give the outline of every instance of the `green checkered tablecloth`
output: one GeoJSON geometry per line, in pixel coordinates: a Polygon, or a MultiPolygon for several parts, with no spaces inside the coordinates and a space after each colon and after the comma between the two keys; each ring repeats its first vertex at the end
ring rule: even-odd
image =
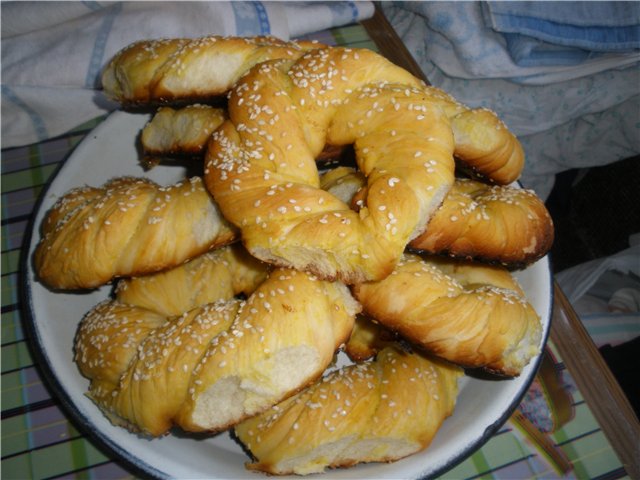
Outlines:
{"type": "MultiPolygon", "coordinates": [[[[75,147],[104,118],[99,118],[60,137],[32,145],[2,151],[2,411],[2,479],[83,478],[127,478],[135,475],[108,452],[102,451],[77,428],[48,389],[31,354],[23,323],[24,308],[20,298],[20,263],[24,238],[38,198],[49,180],[75,147]]],[[[552,343],[549,347],[555,358],[554,369],[572,403],[573,418],[548,436],[556,452],[561,452],[571,463],[571,470],[563,475],[555,471],[543,449],[512,420],[508,421],[485,445],[460,464],[445,474],[445,478],[626,478],[626,473],[564,365],[552,343]]],[[[314,35],[316,39],[331,44],[342,44],[375,49],[375,45],[361,26],[349,26],[314,35]]],[[[520,409],[535,421],[540,412],[539,383],[535,382],[520,409]]]]}

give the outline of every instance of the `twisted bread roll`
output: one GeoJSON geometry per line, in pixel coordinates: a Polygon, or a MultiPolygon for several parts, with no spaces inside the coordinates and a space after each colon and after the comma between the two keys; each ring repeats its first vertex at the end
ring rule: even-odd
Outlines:
{"type": "Polygon", "coordinates": [[[409,246],[413,249],[431,253],[443,253],[459,258],[465,258],[500,263],[511,268],[522,268],[542,258],[551,248],[554,237],[554,228],[552,219],[543,202],[530,190],[504,186],[492,186],[476,181],[459,179],[454,185],[442,205],[430,221],[424,233],[412,240],[409,246]]]}
{"type": "MultiPolygon", "coordinates": [[[[219,334],[229,328],[229,316],[220,319],[213,304],[231,300],[240,293],[250,294],[264,281],[266,274],[265,268],[250,257],[237,243],[204,254],[168,271],[137,278],[123,279],[117,284],[115,300],[102,302],[83,319],[75,340],[75,360],[81,372],[91,380],[89,394],[114,423],[138,430],[143,423],[142,430],[159,434],[169,428],[171,415],[158,416],[158,411],[173,411],[184,399],[184,390],[173,389],[166,401],[155,402],[156,408],[141,418],[135,409],[122,410],[108,397],[117,395],[122,375],[140,355],[139,347],[151,335],[158,337],[160,332],[184,330],[198,344],[194,347],[189,343],[182,344],[180,337],[174,337],[175,346],[195,355],[189,359],[192,364],[199,354],[206,339],[219,334]],[[126,412],[133,412],[134,418],[128,418],[126,412]]],[[[178,378],[184,385],[189,378],[178,373],[178,378]]],[[[190,370],[185,371],[185,360],[182,356],[182,373],[190,374],[190,370]]],[[[168,366],[168,372],[175,374],[175,366],[168,366]]],[[[176,354],[171,357],[176,362],[176,354]]]]}
{"type": "Polygon", "coordinates": [[[524,166],[525,156],[521,145],[519,141],[494,112],[486,108],[480,108],[472,109],[460,103],[450,95],[435,87],[426,87],[433,102],[438,104],[446,113],[450,120],[454,135],[456,148],[455,155],[462,163],[463,168],[491,182],[506,185],[516,181],[519,177],[524,166]]]}
{"type": "MultiPolygon", "coordinates": [[[[140,138],[142,149],[144,165],[148,168],[152,168],[160,163],[165,158],[183,157],[201,160],[212,133],[220,126],[227,116],[226,110],[208,105],[194,104],[179,108],[160,107],[143,129],[140,138]]],[[[321,162],[331,161],[342,153],[342,149],[338,147],[327,146],[318,156],[317,160],[321,162]]]]}
{"type": "MultiPolygon", "coordinates": [[[[456,101],[453,97],[434,87],[423,87],[430,102],[442,108],[450,120],[455,142],[454,153],[462,169],[493,183],[507,185],[518,179],[524,165],[524,153],[518,139],[512,134],[495,113],[485,108],[471,109],[456,101]]],[[[143,131],[142,141],[146,151],[151,155],[168,154],[183,152],[192,154],[201,152],[211,132],[221,123],[222,114],[216,114],[211,121],[216,127],[211,129],[208,118],[220,110],[213,107],[197,106],[189,106],[178,110],[164,108],[143,131]],[[149,137],[147,141],[145,135],[149,137]]],[[[317,159],[321,161],[334,159],[343,147],[329,144],[317,159]]]]}
{"type": "Polygon", "coordinates": [[[365,313],[405,338],[437,356],[466,367],[478,368],[508,376],[517,376],[528,362],[539,353],[542,331],[540,319],[509,272],[501,268],[471,264],[459,264],[442,260],[426,260],[408,253],[392,274],[382,281],[359,284],[353,287],[354,296],[361,302],[365,313]]]}
{"type": "MultiPolygon", "coordinates": [[[[553,221],[543,202],[530,190],[507,186],[490,185],[470,179],[457,178],[441,205],[430,220],[425,231],[409,243],[408,248],[431,254],[444,254],[457,258],[471,259],[491,263],[499,263],[512,269],[525,267],[543,257],[551,248],[554,237],[553,221]]],[[[362,205],[366,180],[359,172],[347,167],[339,167],[325,173],[321,178],[321,187],[357,208],[362,205]]]]}
{"type": "Polygon", "coordinates": [[[306,474],[322,472],[325,468],[351,466],[361,462],[390,462],[420,451],[428,446],[442,423],[453,411],[457,394],[457,380],[461,374],[460,369],[417,354],[404,353],[393,347],[388,347],[379,353],[375,361],[346,367],[327,376],[299,394],[284,401],[261,415],[248,419],[235,427],[235,433],[256,459],[248,468],[274,474],[306,474]]]}
{"type": "Polygon", "coordinates": [[[148,166],[153,166],[159,162],[158,157],[175,156],[201,156],[208,140],[213,131],[220,126],[227,116],[224,109],[200,104],[196,104],[177,109],[166,107],[160,107],[143,129],[140,136],[144,159],[148,166]]]}
{"type": "Polygon", "coordinates": [[[333,48],[311,51],[296,62],[266,62],[251,70],[231,91],[229,103],[230,119],[215,132],[207,150],[205,181],[225,216],[241,229],[244,244],[253,255],[267,262],[312,272],[324,278],[339,279],[347,283],[383,278],[390,273],[409,240],[422,232],[427,221],[453,183],[453,137],[449,123],[440,108],[431,105],[423,93],[406,87],[422,85],[417,79],[372,51],[333,48]],[[346,145],[354,143],[359,168],[368,178],[368,194],[365,207],[356,213],[336,197],[320,189],[317,168],[314,160],[325,145],[346,145]]]}
{"type": "MultiPolygon", "coordinates": [[[[479,177],[485,182],[503,185],[507,185],[517,180],[521,175],[525,160],[524,152],[518,139],[507,127],[493,111],[485,108],[472,109],[459,102],[450,95],[433,86],[423,86],[418,88],[414,87],[408,90],[411,94],[420,95],[433,106],[440,108],[449,120],[454,136],[454,153],[459,168],[475,177],[479,177]]],[[[415,104],[415,108],[418,112],[422,106],[415,104]]]]}
{"type": "Polygon", "coordinates": [[[197,39],[168,39],[139,41],[125,47],[111,59],[102,74],[102,85],[106,96],[125,105],[154,104],[181,101],[191,101],[206,100],[213,96],[223,95],[252,66],[265,60],[281,58],[296,59],[306,51],[321,46],[314,42],[287,42],[271,37],[254,37],[248,38],[211,36],[197,39]]]}
{"type": "Polygon", "coordinates": [[[237,237],[237,230],[223,218],[218,208],[198,177],[163,188],[148,179],[124,177],[111,180],[101,188],[87,187],[76,188],[61,197],[47,214],[41,228],[42,238],[35,251],[34,260],[35,269],[42,282],[54,289],[92,288],[105,284],[115,277],[138,275],[172,267],[212,248],[230,243],[237,237]]]}
{"type": "MultiPolygon", "coordinates": [[[[227,116],[225,109],[201,104],[194,104],[179,108],[160,107],[143,129],[140,138],[144,156],[143,161],[147,167],[151,168],[159,163],[162,158],[187,156],[202,159],[207,144],[212,133],[220,126],[227,116]]],[[[319,154],[317,161],[329,161],[340,155],[341,149],[328,146],[319,154]]]]}
{"type": "Polygon", "coordinates": [[[181,316],[170,318],[144,308],[112,301],[99,304],[83,319],[75,342],[77,363],[82,374],[91,380],[88,395],[114,424],[152,436],[164,435],[176,422],[175,418],[187,398],[192,380],[192,370],[200,360],[209,343],[228,329],[239,307],[239,302],[214,303],[196,308],[181,316]]]}
{"type": "Polygon", "coordinates": [[[89,395],[113,421],[154,436],[164,434],[174,424],[190,431],[218,431],[226,429],[250,415],[256,414],[294,393],[321,375],[333,359],[336,349],[345,342],[353,326],[354,316],[361,309],[343,284],[316,280],[312,276],[291,270],[276,269],[253,293],[246,302],[234,299],[212,303],[194,309],[183,315],[169,318],[147,309],[114,301],[101,303],[83,319],[76,340],[76,360],[81,372],[91,380],[89,395]]]}
{"type": "Polygon", "coordinates": [[[502,185],[508,185],[519,179],[523,169],[525,160],[525,155],[521,144],[515,135],[509,131],[506,126],[492,110],[482,109],[468,109],[450,118],[456,145],[456,157],[462,162],[458,164],[463,170],[486,181],[502,185]]]}
{"type": "Polygon", "coordinates": [[[134,305],[152,310],[166,316],[177,316],[196,307],[217,301],[230,299],[240,294],[248,296],[265,280],[267,273],[267,266],[248,254],[241,244],[237,243],[207,252],[175,268],[149,275],[122,279],[118,281],[115,292],[115,299],[120,303],[134,305]]]}

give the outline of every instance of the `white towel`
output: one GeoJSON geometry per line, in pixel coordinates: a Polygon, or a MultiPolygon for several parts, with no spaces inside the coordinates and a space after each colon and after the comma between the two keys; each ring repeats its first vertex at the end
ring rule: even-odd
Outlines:
{"type": "Polygon", "coordinates": [[[609,344],[614,346],[632,340],[640,335],[640,242],[640,234],[635,234],[630,239],[630,247],[610,256],[589,261],[570,268],[556,274],[555,278],[598,347],[609,344]]]}
{"type": "Polygon", "coordinates": [[[148,38],[196,37],[210,35],[272,35],[285,40],[309,33],[356,22],[373,15],[373,4],[369,2],[250,2],[2,2],[2,148],[24,145],[53,137],[117,107],[105,99],[98,90],[100,73],[106,63],[117,51],[136,40],[148,38]]]}

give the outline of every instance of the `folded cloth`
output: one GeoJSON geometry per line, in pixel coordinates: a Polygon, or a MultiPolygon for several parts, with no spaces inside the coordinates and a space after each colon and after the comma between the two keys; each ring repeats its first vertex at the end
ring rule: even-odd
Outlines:
{"type": "Polygon", "coordinates": [[[485,21],[493,29],[499,32],[521,34],[554,44],[575,47],[596,51],[616,51],[640,48],[640,3],[629,1],[544,1],[499,2],[491,1],[482,4],[485,21]]]}
{"type": "Polygon", "coordinates": [[[593,260],[574,266],[556,274],[556,279],[597,346],[622,344],[640,336],[640,242],[640,234],[630,238],[630,247],[610,256],[593,260]]]}
{"type": "Polygon", "coordinates": [[[516,63],[509,52],[503,34],[486,25],[481,2],[393,2],[392,4],[384,3],[384,8],[400,8],[420,16],[425,22],[425,26],[423,42],[428,46],[428,55],[431,61],[448,76],[467,79],[488,78],[499,78],[526,85],[540,85],[580,78],[610,69],[640,64],[640,54],[635,50],[629,53],[615,53],[595,56],[577,64],[544,65],[522,66],[516,63]]]}
{"type": "Polygon", "coordinates": [[[120,49],[137,40],[150,38],[195,37],[210,35],[272,35],[285,40],[306,34],[359,21],[373,15],[373,4],[369,2],[231,2],[2,2],[2,147],[6,148],[40,141],[63,133],[116,107],[101,96],[98,90],[100,73],[107,61],[120,49]]]}
{"type": "MultiPolygon", "coordinates": [[[[596,60],[600,61],[605,60],[615,60],[619,58],[623,60],[630,55],[623,54],[613,55],[609,53],[585,49],[577,47],[564,46],[542,41],[535,38],[524,35],[509,33],[503,33],[506,43],[506,47],[514,62],[519,66],[524,67],[547,66],[565,66],[578,65],[596,60]]],[[[636,53],[632,51],[629,53],[636,53]]]]}
{"type": "Polygon", "coordinates": [[[640,61],[635,61],[625,68],[613,68],[592,72],[579,65],[580,73],[560,81],[561,71],[536,67],[537,75],[530,74],[534,70],[518,67],[505,51],[504,43],[495,38],[486,43],[488,54],[473,56],[469,44],[500,35],[484,25],[479,4],[468,2],[383,2],[383,11],[432,84],[445,90],[468,106],[492,108],[521,141],[527,158],[521,181],[525,187],[532,189],[545,200],[553,187],[555,174],[568,169],[598,166],[640,154],[640,61]],[[483,75],[499,68],[499,62],[508,67],[503,74],[526,75],[523,80],[518,77],[483,75]],[[435,29],[445,32],[457,32],[455,46],[435,29]],[[463,60],[470,66],[459,75],[463,60]]]}
{"type": "Polygon", "coordinates": [[[582,2],[566,1],[558,2],[554,1],[538,2],[525,1],[521,2],[482,2],[485,24],[503,35],[506,41],[506,48],[516,64],[524,67],[562,65],[577,65],[584,62],[605,57],[609,52],[622,53],[632,53],[640,47],[640,3],[612,1],[602,2],[598,1],[582,2]]]}

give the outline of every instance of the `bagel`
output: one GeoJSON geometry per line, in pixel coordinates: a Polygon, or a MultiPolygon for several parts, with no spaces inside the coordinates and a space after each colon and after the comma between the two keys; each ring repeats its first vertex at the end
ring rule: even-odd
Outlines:
{"type": "Polygon", "coordinates": [[[313,273],[323,278],[352,283],[383,278],[391,272],[409,240],[419,235],[453,183],[453,136],[447,117],[425,97],[419,80],[372,51],[330,48],[310,51],[295,62],[265,62],[249,71],[229,94],[229,118],[213,135],[206,152],[205,181],[226,218],[241,229],[243,243],[252,255],[266,262],[313,273]],[[356,213],[339,199],[319,188],[319,174],[314,160],[326,145],[354,145],[358,166],[368,179],[368,194],[365,207],[356,213]]]}
{"type": "Polygon", "coordinates": [[[539,316],[526,299],[520,287],[508,271],[499,267],[449,261],[445,259],[428,259],[412,254],[406,254],[393,273],[383,280],[354,285],[352,290],[355,297],[362,305],[365,314],[412,343],[436,356],[467,368],[475,368],[506,376],[518,376],[526,364],[540,352],[542,327],[539,316]]]}
{"type": "Polygon", "coordinates": [[[319,43],[310,41],[286,42],[270,36],[248,37],[232,37],[210,36],[196,39],[179,38],[138,41],[127,46],[114,55],[102,72],[101,81],[104,94],[109,98],[125,106],[151,105],[205,101],[217,96],[224,95],[241,76],[254,65],[263,61],[277,58],[296,59],[306,51],[320,47],[319,43]]]}
{"type": "Polygon", "coordinates": [[[225,430],[249,416],[260,412],[299,390],[319,377],[332,361],[336,350],[347,340],[360,307],[343,284],[318,280],[309,274],[285,269],[274,269],[246,301],[228,297],[196,308],[182,315],[169,317],[149,309],[112,300],[102,302],[89,312],[81,322],[75,341],[75,360],[81,373],[91,380],[88,394],[114,423],[150,436],[164,435],[174,424],[188,431],[215,432],[225,430]]]}
{"type": "Polygon", "coordinates": [[[237,238],[238,232],[223,216],[198,176],[166,187],[161,186],[145,178],[121,177],[109,181],[101,187],[77,187],[63,195],[47,213],[41,227],[41,237],[34,254],[34,266],[40,281],[51,288],[64,290],[93,288],[106,284],[116,277],[138,275],[154,272],[173,267],[210,249],[231,243],[237,238]]]}
{"type": "Polygon", "coordinates": [[[257,416],[244,421],[235,427],[235,434],[256,459],[247,465],[249,469],[280,475],[320,473],[327,468],[351,466],[363,462],[392,462],[428,447],[443,421],[453,412],[458,391],[457,380],[461,374],[461,369],[415,353],[407,353],[391,346],[382,350],[373,361],[345,367],[326,376],[307,389],[257,416]]]}

